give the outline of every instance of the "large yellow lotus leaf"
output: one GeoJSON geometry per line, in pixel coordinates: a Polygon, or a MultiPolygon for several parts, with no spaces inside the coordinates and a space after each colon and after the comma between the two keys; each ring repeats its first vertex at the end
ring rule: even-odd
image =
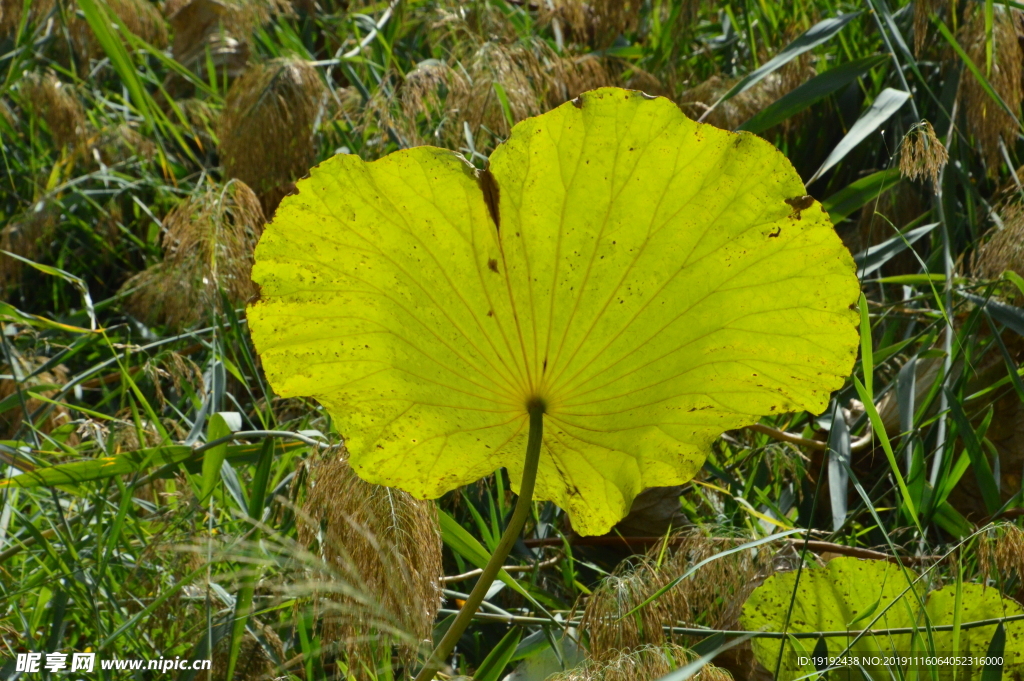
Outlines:
{"type": "MultiPolygon", "coordinates": [[[[746,630],[799,633],[853,631],[849,636],[831,636],[826,638],[828,655],[837,657],[849,648],[849,655],[868,659],[899,653],[908,654],[912,649],[911,635],[873,636],[856,637],[864,628],[879,629],[912,627],[920,608],[922,587],[914,586],[916,592],[907,590],[918,575],[888,562],[839,557],[830,561],[823,567],[774,574],[754,590],[745,603],[740,623],[746,630]]],[[[800,657],[809,657],[814,650],[816,638],[787,639],[778,674],[778,681],[792,681],[814,673],[814,664],[800,664],[800,657]]],[[[752,642],[754,653],[761,665],[773,672],[779,663],[779,653],[783,640],[756,637],[752,642]]],[[[864,679],[857,666],[834,671],[835,678],[845,680],[864,679]]],[[[865,666],[872,679],[888,678],[884,665],[865,666]]]]}
{"type": "Polygon", "coordinates": [[[762,415],[797,410],[821,411],[851,368],[855,354],[858,286],[851,257],[785,157],[767,142],[749,133],[734,134],[689,120],[668,100],[610,87],[590,92],[543,115],[520,122],[491,157],[488,173],[478,173],[455,152],[427,147],[399,151],[372,163],[344,154],[320,164],[283,204],[258,245],[253,273],[263,296],[248,312],[253,337],[272,385],[283,396],[313,396],[329,410],[361,477],[430,499],[506,466],[517,489],[526,445],[529,400],[547,405],[536,495],[566,509],[578,533],[603,533],[628,512],[633,498],[645,487],[685,482],[700,468],[712,441],[725,430],[756,422],[762,415]]]}
{"type": "MultiPolygon", "coordinates": [[[[883,658],[897,654],[904,658],[942,656],[985,658],[998,625],[960,629],[955,647],[953,630],[927,632],[928,627],[949,626],[955,624],[956,584],[928,593],[920,582],[911,586],[918,574],[887,562],[838,557],[821,567],[775,574],[754,590],[744,604],[740,624],[744,629],[809,634],[821,632],[853,632],[844,636],[825,637],[828,655],[837,657],[844,653],[860,659],[883,658]],[[916,629],[916,633],[859,636],[863,629],[916,629]]],[[[1024,607],[1002,596],[998,589],[975,584],[961,584],[960,624],[1024,614],[1024,607]]],[[[813,664],[800,665],[800,657],[813,654],[817,638],[789,638],[779,668],[778,681],[793,681],[815,673],[813,664]]],[[[1024,679],[1024,622],[1017,621],[1004,624],[1004,677],[1008,679],[1024,679]]],[[[774,672],[779,661],[780,639],[757,638],[752,641],[755,655],[761,665],[774,672]]],[[[961,666],[942,664],[935,666],[938,681],[953,681],[955,671],[962,681],[980,681],[985,665],[961,666]]],[[[932,679],[927,664],[903,663],[904,679],[932,679]]],[[[865,677],[857,666],[843,665],[831,672],[829,678],[856,681],[865,677]]],[[[894,669],[883,664],[865,668],[871,679],[900,678],[894,669]]]]}

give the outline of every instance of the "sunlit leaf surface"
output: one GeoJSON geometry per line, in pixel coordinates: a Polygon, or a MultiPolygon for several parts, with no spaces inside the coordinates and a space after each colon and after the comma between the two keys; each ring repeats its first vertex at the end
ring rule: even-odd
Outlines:
{"type": "MultiPolygon", "coordinates": [[[[743,629],[793,633],[852,632],[848,635],[825,637],[829,656],[838,657],[845,652],[856,659],[892,660],[897,654],[902,657],[954,656],[954,631],[927,631],[927,627],[953,626],[957,587],[953,584],[928,593],[921,581],[910,587],[919,574],[887,562],[837,556],[822,567],[775,574],[754,590],[744,605],[741,625],[743,629]],[[916,629],[916,633],[857,636],[862,630],[916,629]]],[[[960,624],[1024,614],[1020,604],[1002,597],[996,588],[966,583],[962,585],[960,624]]],[[[816,638],[789,638],[777,679],[789,681],[815,672],[814,664],[800,664],[800,656],[808,656],[815,647],[816,638]]],[[[1024,671],[1024,621],[1006,623],[1006,678],[1018,678],[1024,671]]],[[[960,629],[956,651],[959,657],[984,657],[997,625],[960,629]]],[[[761,665],[773,671],[779,662],[780,640],[760,638],[753,640],[754,653],[761,665]]],[[[939,679],[952,679],[955,665],[947,663],[930,665],[904,660],[903,672],[935,668],[939,679]]],[[[832,672],[832,679],[864,679],[861,670],[848,664],[832,672]]],[[[889,678],[890,672],[898,678],[896,670],[885,664],[865,665],[872,678],[889,678]]],[[[960,666],[958,679],[980,679],[984,664],[960,666]]],[[[926,672],[918,678],[930,678],[926,672]]]]}
{"type": "Polygon", "coordinates": [[[527,433],[527,404],[536,399],[546,406],[544,442],[536,493],[567,510],[577,531],[588,535],[606,531],[628,512],[632,500],[644,487],[685,482],[697,472],[712,441],[725,430],[756,422],[762,415],[799,410],[822,411],[851,368],[856,350],[856,313],[849,309],[859,295],[853,262],[818,203],[810,199],[789,161],[769,143],[749,133],[730,133],[688,120],[670,100],[612,88],[593,91],[542,116],[524,120],[491,156],[489,172],[479,173],[453,152],[426,146],[402,151],[371,163],[342,154],[322,164],[285,200],[258,246],[253,277],[261,286],[261,300],[248,310],[253,336],[272,386],[283,396],[313,396],[328,408],[351,453],[353,466],[365,479],[431,498],[506,466],[517,487],[527,433]]]}

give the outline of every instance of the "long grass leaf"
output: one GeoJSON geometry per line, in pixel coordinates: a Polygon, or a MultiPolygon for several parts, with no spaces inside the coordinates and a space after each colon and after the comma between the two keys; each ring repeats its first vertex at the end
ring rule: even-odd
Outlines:
{"type": "Polygon", "coordinates": [[[910,93],[892,88],[886,88],[876,98],[870,107],[858,119],[817,170],[807,182],[809,184],[820,178],[823,174],[845,158],[851,151],[892,117],[911,97],[910,93]]]}
{"type": "Polygon", "coordinates": [[[947,398],[951,414],[958,427],[959,433],[964,442],[981,493],[982,499],[989,513],[993,514],[999,509],[1001,502],[1001,497],[998,484],[975,432],[963,409],[962,405],[953,392],[945,388],[947,398]]]}
{"type": "Polygon", "coordinates": [[[894,187],[900,179],[900,173],[897,167],[873,173],[856,181],[839,191],[831,195],[822,201],[822,209],[829,214],[830,219],[835,225],[871,201],[876,199],[885,191],[894,187]]]}
{"type": "Polygon", "coordinates": [[[788,63],[798,56],[831,39],[862,12],[858,11],[820,21],[795,39],[769,61],[742,79],[715,102],[701,118],[702,120],[721,103],[739,94],[752,87],[774,71],[788,63]]]}
{"type": "Polygon", "coordinates": [[[814,77],[766,107],[742,124],[736,129],[758,133],[782,122],[788,119],[849,84],[875,67],[883,63],[888,59],[888,55],[873,55],[842,64],[814,77]]]}

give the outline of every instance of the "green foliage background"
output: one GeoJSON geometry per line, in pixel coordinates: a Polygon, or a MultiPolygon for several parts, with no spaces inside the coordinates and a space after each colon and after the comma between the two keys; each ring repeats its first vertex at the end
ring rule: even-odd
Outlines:
{"type": "MultiPolygon", "coordinates": [[[[0,324],[0,466],[0,675],[10,675],[16,652],[91,650],[117,658],[213,657],[215,679],[237,659],[236,678],[401,677],[413,671],[420,642],[456,608],[466,577],[496,543],[511,504],[504,472],[444,497],[437,508],[388,503],[394,517],[366,514],[357,533],[346,524],[359,482],[331,467],[338,446],[326,415],[314,403],[276,398],[267,388],[244,325],[252,247],[278,203],[310,166],[342,151],[370,160],[403,147],[427,143],[457,150],[480,168],[514,123],[598,86],[613,85],[669,97],[692,117],[765,136],[791,160],[857,260],[864,294],[861,359],[825,414],[790,413],[720,437],[699,477],[633,517],[602,542],[579,542],[551,503],[538,504],[501,589],[456,650],[457,671],[493,680],[519,666],[523,678],[542,678],[576,656],[557,622],[579,623],[587,663],[561,678],[656,678],[691,659],[713,635],[695,628],[732,629],[755,577],[844,554],[865,558],[899,557],[927,574],[928,586],[984,584],[1020,601],[1024,555],[1019,524],[1024,450],[1024,214],[1021,210],[1022,5],[1014,2],[772,2],[449,1],[368,3],[335,0],[0,2],[0,324]],[[683,581],[687,568],[731,546],[806,529],[709,562],[683,581]],[[388,580],[388,564],[419,576],[443,569],[447,591],[437,594],[430,579],[388,580]],[[660,590],[662,595],[626,620],[601,619],[600,612],[622,614],[660,590]],[[685,533],[662,542],[670,518],[685,533]],[[446,542],[436,560],[415,547],[435,545],[446,542]],[[386,537],[397,526],[417,542],[386,537]]],[[[699,673],[761,674],[742,646],[699,673]]]]}

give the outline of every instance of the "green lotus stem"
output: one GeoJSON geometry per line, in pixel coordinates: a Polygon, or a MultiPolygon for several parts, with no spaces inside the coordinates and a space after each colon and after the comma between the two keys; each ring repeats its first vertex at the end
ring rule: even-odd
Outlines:
{"type": "Polygon", "coordinates": [[[513,513],[499,543],[453,623],[416,677],[414,681],[429,681],[453,649],[464,631],[473,619],[489,588],[503,566],[505,560],[520,534],[530,511],[537,472],[542,440],[544,404],[535,400],[527,404],[530,419],[528,441],[519,494],[513,513]]]}

